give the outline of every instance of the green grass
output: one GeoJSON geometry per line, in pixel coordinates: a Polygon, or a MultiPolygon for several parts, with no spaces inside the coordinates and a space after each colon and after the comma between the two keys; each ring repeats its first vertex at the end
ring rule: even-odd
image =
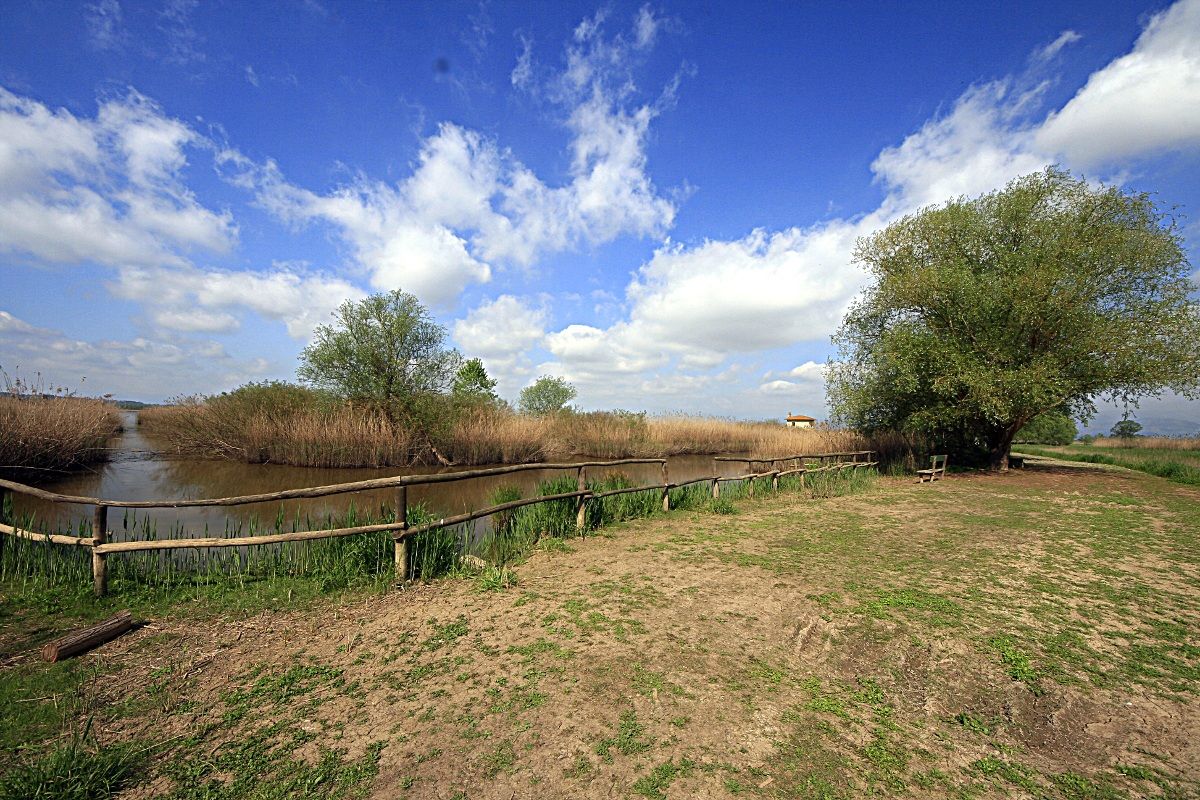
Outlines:
{"type": "Polygon", "coordinates": [[[0,800],[107,800],[133,781],[147,760],[147,749],[137,743],[131,742],[103,747],[85,745],[82,741],[73,740],[34,759],[19,762],[0,778],[0,800]]]}
{"type": "Polygon", "coordinates": [[[1047,447],[1020,445],[1017,449],[1022,453],[1084,463],[1113,465],[1148,473],[1178,483],[1188,485],[1200,485],[1200,451],[1177,450],[1161,448],[1136,448],[1104,447],[1077,444],[1064,447],[1047,447]]]}

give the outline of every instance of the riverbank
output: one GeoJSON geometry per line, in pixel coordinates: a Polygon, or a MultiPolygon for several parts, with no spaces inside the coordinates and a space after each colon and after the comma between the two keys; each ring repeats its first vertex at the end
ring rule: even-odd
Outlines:
{"type": "Polygon", "coordinates": [[[655,458],[693,454],[741,454],[765,456],[872,449],[880,452],[885,463],[911,459],[911,446],[904,437],[886,434],[870,438],[845,430],[788,428],[780,424],[675,416],[654,417],[639,413],[617,412],[563,413],[541,417],[519,414],[503,408],[483,406],[455,410],[441,430],[421,435],[370,409],[347,405],[325,406],[304,402],[266,406],[224,396],[203,403],[150,409],[138,415],[143,429],[176,455],[316,467],[377,467],[437,463],[435,452],[448,462],[464,465],[508,464],[566,460],[574,457],[615,458],[655,458]]]}
{"type": "Polygon", "coordinates": [[[31,655],[41,643],[77,623],[72,617],[6,605],[0,619],[3,762],[10,770],[68,743],[92,721],[81,751],[138,757],[124,775],[129,798],[450,797],[887,797],[1190,797],[1200,791],[1197,636],[1200,564],[1193,540],[1200,512],[1192,490],[1131,472],[1032,466],[1004,475],[955,475],[931,486],[887,478],[863,495],[822,500],[788,494],[733,500],[733,514],[689,512],[619,525],[606,533],[535,551],[506,589],[478,578],[448,580],[399,592],[347,594],[302,605],[281,594],[273,605],[235,612],[190,602],[154,615],[152,624],[75,661],[47,666],[31,655]]]}

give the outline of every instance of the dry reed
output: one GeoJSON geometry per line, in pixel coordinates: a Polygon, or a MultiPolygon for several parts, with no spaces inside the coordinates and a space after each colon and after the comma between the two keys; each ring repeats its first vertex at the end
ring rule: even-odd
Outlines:
{"type": "Polygon", "coordinates": [[[1122,437],[1098,437],[1092,442],[1096,447],[1178,450],[1200,450],[1200,437],[1169,437],[1150,436],[1122,437]]]}
{"type": "Polygon", "coordinates": [[[340,404],[329,407],[262,408],[216,399],[207,403],[148,409],[140,413],[142,428],[178,453],[191,456],[324,467],[401,466],[432,461],[431,443],[447,460],[466,465],[537,462],[582,456],[610,458],[736,453],[759,457],[869,449],[880,451],[885,461],[911,463],[914,449],[906,438],[888,434],[869,438],[843,430],[788,428],[782,425],[679,416],[656,417],[622,412],[567,413],[540,418],[484,406],[460,410],[451,423],[430,442],[373,411],[340,404]]]}
{"type": "Polygon", "coordinates": [[[108,455],[106,444],[109,438],[120,430],[120,417],[113,405],[97,399],[26,394],[0,396],[0,472],[65,471],[105,460],[108,455]]]}

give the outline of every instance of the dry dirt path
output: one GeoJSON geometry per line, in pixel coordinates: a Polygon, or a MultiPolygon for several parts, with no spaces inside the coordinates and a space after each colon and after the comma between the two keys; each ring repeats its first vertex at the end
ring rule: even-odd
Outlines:
{"type": "Polygon", "coordinates": [[[485,592],[472,580],[447,580],[325,609],[196,626],[181,613],[106,648],[102,657],[121,668],[97,690],[106,701],[138,706],[103,723],[106,737],[171,740],[157,776],[122,796],[214,797],[359,796],[384,798],[665,797],[1195,797],[1200,789],[1200,493],[1143,475],[1044,465],[1002,476],[964,475],[927,486],[890,478],[855,496],[814,500],[786,495],[739,502],[736,515],[687,512],[621,525],[533,556],[517,567],[518,586],[485,592]]]}

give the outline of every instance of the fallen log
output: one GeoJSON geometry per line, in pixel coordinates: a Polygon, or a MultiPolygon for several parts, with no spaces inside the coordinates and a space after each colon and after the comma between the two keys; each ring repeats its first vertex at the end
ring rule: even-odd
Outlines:
{"type": "Polygon", "coordinates": [[[130,611],[126,610],[109,619],[87,628],[69,634],[44,645],[41,650],[42,659],[49,662],[56,662],[82,653],[119,636],[132,629],[134,622],[130,611]]]}

